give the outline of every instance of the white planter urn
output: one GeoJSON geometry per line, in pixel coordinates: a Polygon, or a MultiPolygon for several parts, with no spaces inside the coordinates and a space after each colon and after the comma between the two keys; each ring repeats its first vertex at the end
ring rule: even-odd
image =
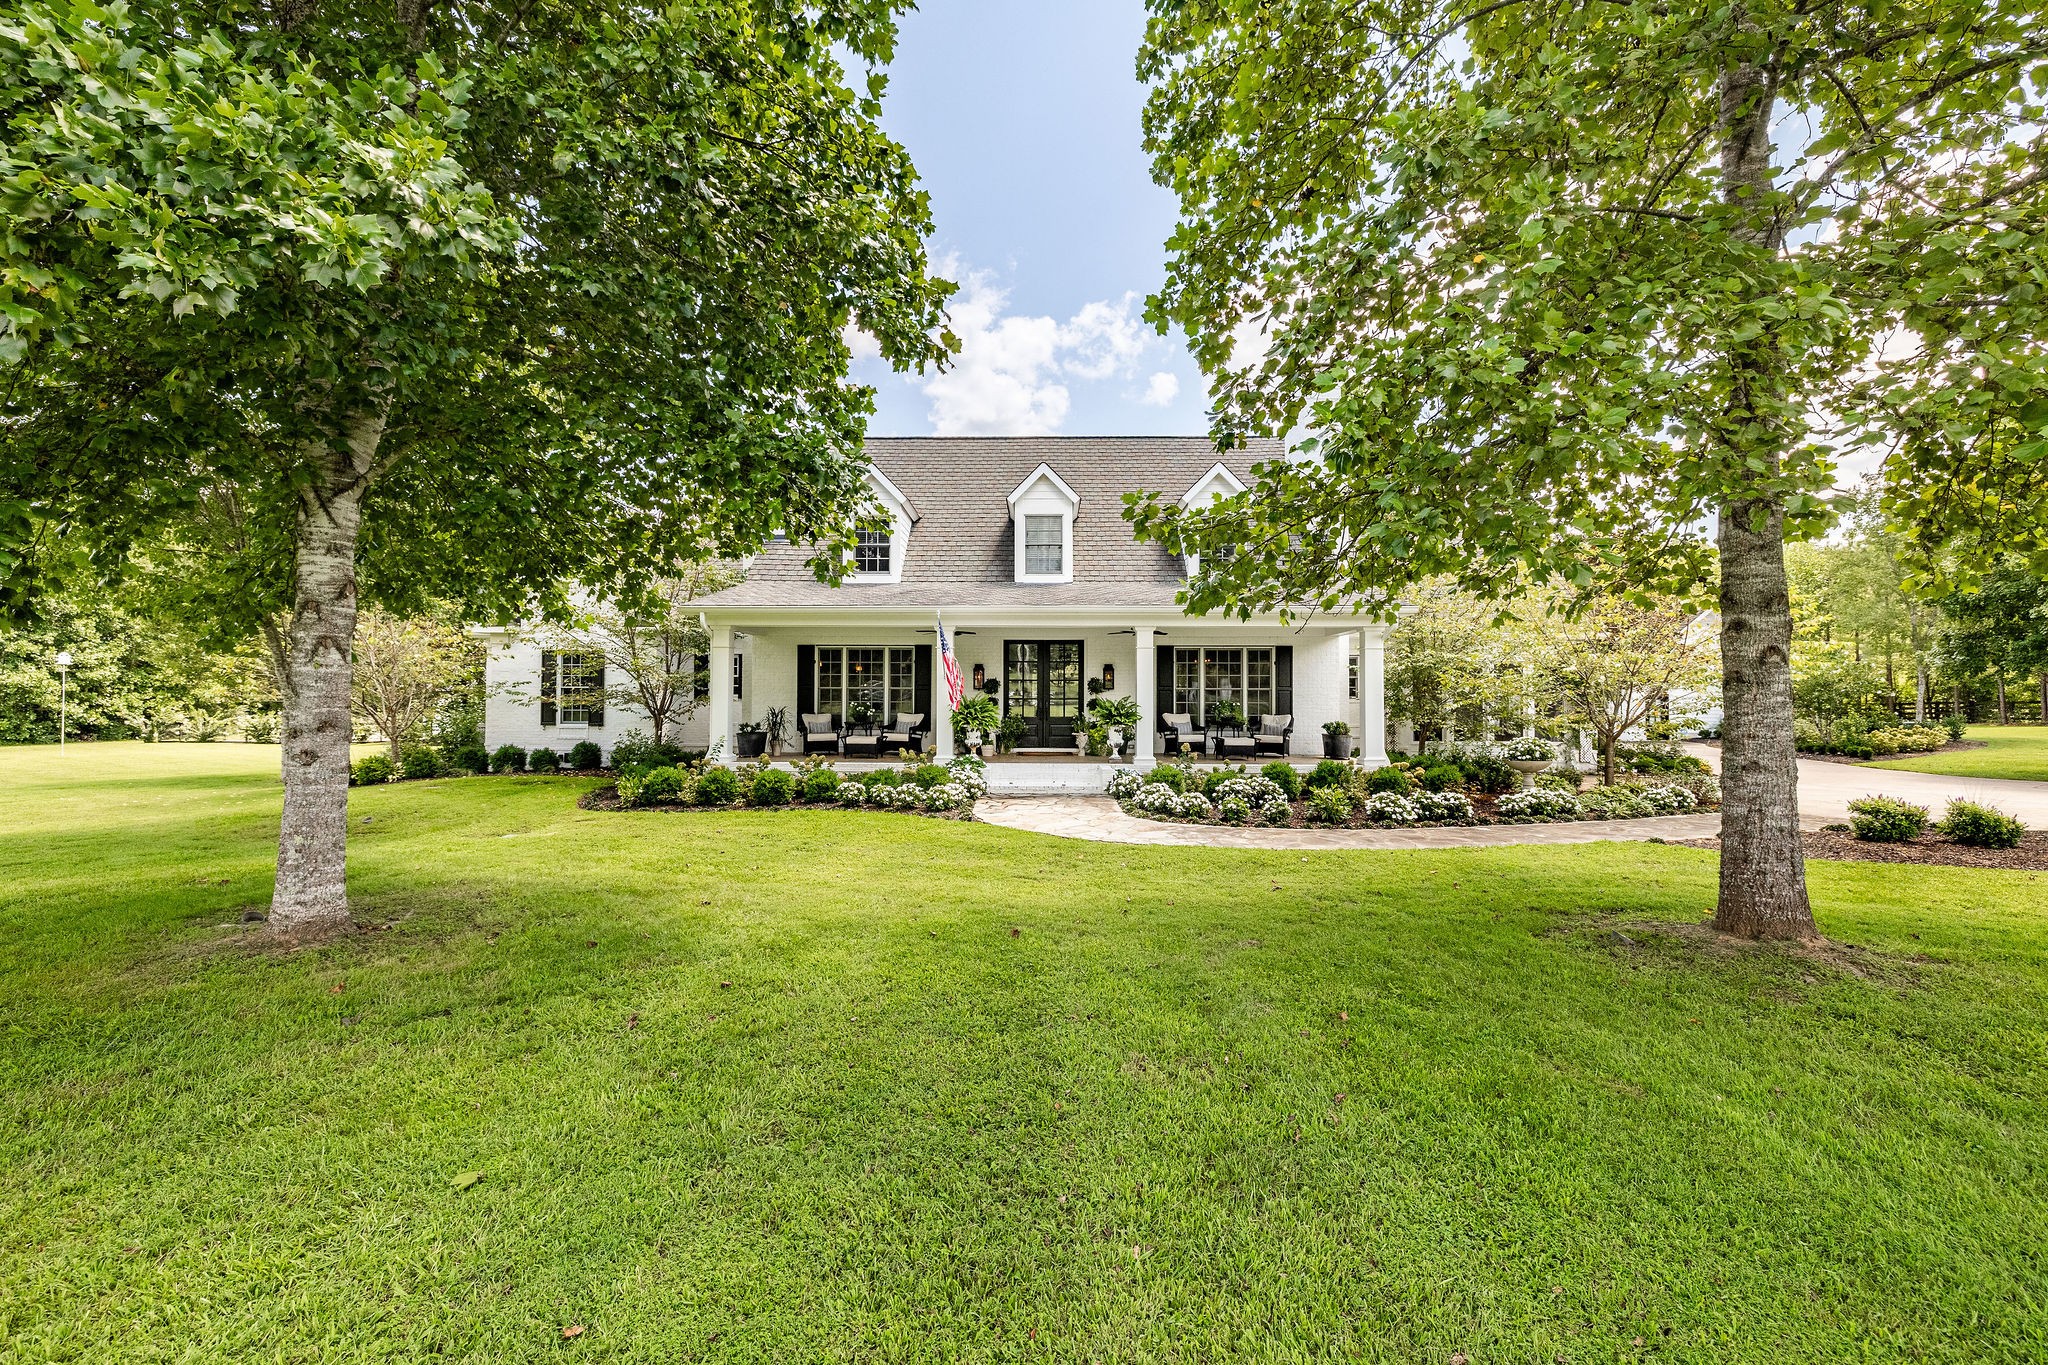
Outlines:
{"type": "Polygon", "coordinates": [[[1534,777],[1552,766],[1554,760],[1519,760],[1511,759],[1507,761],[1510,767],[1522,775],[1522,785],[1525,790],[1533,787],[1534,777]]]}

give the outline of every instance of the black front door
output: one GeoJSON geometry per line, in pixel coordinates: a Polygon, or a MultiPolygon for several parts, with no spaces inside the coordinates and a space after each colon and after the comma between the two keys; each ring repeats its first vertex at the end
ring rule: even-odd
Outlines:
{"type": "Polygon", "coordinates": [[[1023,719],[1026,728],[1017,745],[1021,748],[1071,748],[1082,712],[1083,675],[1082,644],[1078,641],[1014,641],[1005,641],[1005,681],[1006,715],[1023,719]]]}

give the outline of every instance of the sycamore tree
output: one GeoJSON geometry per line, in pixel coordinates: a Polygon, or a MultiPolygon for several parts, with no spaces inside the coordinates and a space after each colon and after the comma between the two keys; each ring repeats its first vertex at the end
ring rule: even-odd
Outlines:
{"type": "Polygon", "coordinates": [[[1267,465],[1246,495],[1187,511],[1158,498],[1131,509],[1139,529],[1175,548],[1239,547],[1190,592],[1193,608],[1339,610],[1441,574],[1488,596],[1564,581],[1590,599],[1621,588],[1682,596],[1715,582],[1722,619],[1725,800],[1718,928],[1752,938],[1814,936],[1799,844],[1784,545],[1826,528],[1834,444],[1853,435],[1888,442],[1894,499],[1944,542],[1983,528],[1973,498],[2026,506],[2013,461],[2039,470],[2048,414],[2041,277],[2048,168],[2041,89],[2048,34],[2039,0],[1913,0],[1876,6],[1839,0],[1618,0],[1560,5],[1518,0],[1155,0],[1138,72],[1155,86],[1144,124],[1157,175],[1182,205],[1153,321],[1183,328],[1212,383],[1220,439],[1313,432],[1312,459],[1267,465]]]}
{"type": "Polygon", "coordinates": [[[438,598],[485,620],[567,610],[563,581],[632,588],[707,552],[744,553],[776,531],[837,546],[867,506],[859,451],[872,392],[847,382],[849,329],[860,328],[900,367],[939,362],[946,284],[927,275],[928,206],[906,154],[876,123],[898,0],[299,0],[154,0],[149,4],[0,0],[0,607],[33,613],[39,563],[83,556],[109,571],[128,545],[187,527],[212,610],[255,633],[271,622],[283,652],[285,800],[271,929],[289,935],[343,925],[351,649],[360,599],[409,613],[438,598]]]}

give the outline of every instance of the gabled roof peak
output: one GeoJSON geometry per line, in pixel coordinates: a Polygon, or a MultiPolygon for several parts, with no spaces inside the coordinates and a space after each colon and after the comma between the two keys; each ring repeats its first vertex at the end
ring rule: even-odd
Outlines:
{"type": "Polygon", "coordinates": [[[1068,502],[1077,508],[1080,500],[1076,492],[1049,464],[1042,462],[1013,489],[1008,496],[1008,502],[1014,508],[1019,499],[1040,481],[1049,481],[1068,502]]]}

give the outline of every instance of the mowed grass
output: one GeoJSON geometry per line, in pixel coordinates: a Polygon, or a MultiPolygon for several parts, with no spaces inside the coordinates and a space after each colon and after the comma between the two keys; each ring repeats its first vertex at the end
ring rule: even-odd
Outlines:
{"type": "Polygon", "coordinates": [[[1956,776],[2048,781],[2048,726],[2003,726],[1971,725],[1966,732],[1966,740],[1984,747],[1904,756],[1874,763],[1870,766],[1956,776]]]}
{"type": "Polygon", "coordinates": [[[2048,879],[2035,873],[1813,864],[1821,922],[1856,970],[1774,949],[1715,953],[1689,933],[1712,904],[1713,856],[1652,844],[1316,856],[1089,845],[875,812],[599,815],[576,810],[573,779],[467,779],[355,792],[352,884],[359,918],[387,927],[289,955],[256,950],[235,916],[266,900],[277,797],[274,749],[79,746],[0,752],[0,1356],[10,1361],[1450,1361],[2038,1361],[2048,1356],[2048,879]]]}

